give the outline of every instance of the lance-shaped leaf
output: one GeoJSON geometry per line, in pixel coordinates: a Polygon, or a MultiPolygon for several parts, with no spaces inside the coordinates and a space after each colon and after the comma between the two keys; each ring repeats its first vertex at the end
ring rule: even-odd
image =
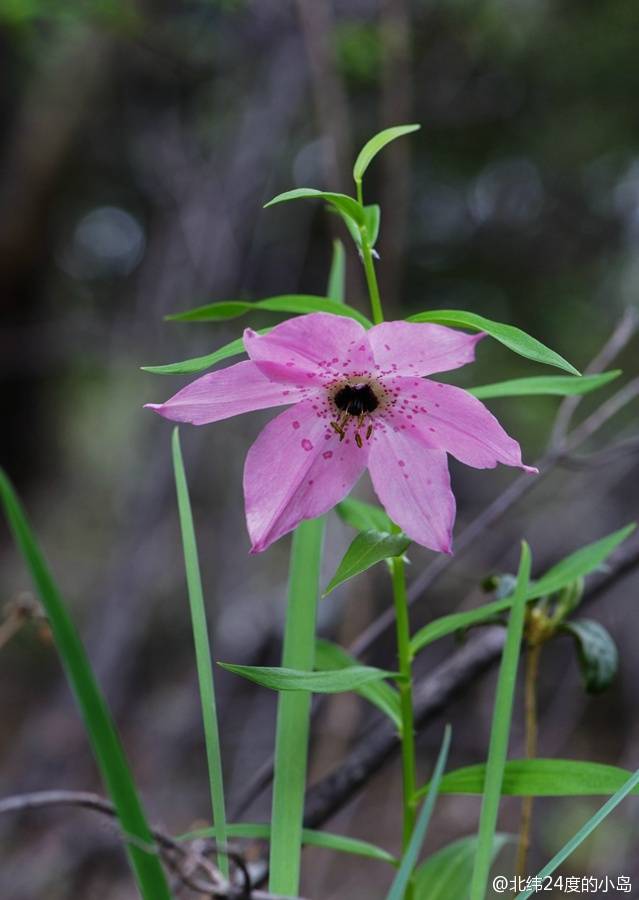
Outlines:
{"type": "MultiPolygon", "coordinates": [[[[367,244],[371,249],[375,246],[379,233],[381,212],[378,204],[368,205],[363,207],[364,217],[364,225],[366,232],[366,240],[367,244]]],[[[360,251],[362,251],[362,231],[359,226],[351,217],[339,210],[333,210],[341,217],[348,229],[354,242],[360,251]]]]}
{"type": "MultiPolygon", "coordinates": [[[[623,785],[632,773],[625,769],[610,765],[578,760],[543,758],[529,759],[513,759],[506,762],[502,784],[502,795],[515,796],[551,797],[611,795],[623,785]]],[[[462,767],[447,773],[440,784],[440,793],[475,795],[482,795],[484,791],[486,767],[484,763],[462,767]]],[[[427,793],[427,785],[419,791],[418,796],[427,793]]],[[[635,788],[634,793],[639,793],[639,788],[635,788]]]]}
{"type": "Polygon", "coordinates": [[[430,322],[455,327],[469,328],[475,331],[485,332],[513,351],[522,356],[543,364],[554,366],[565,370],[575,375],[580,375],[579,371],[560,355],[520,329],[512,325],[496,322],[471,312],[456,310],[434,310],[416,314],[409,317],[407,321],[416,322],[430,322]]]}
{"type": "MultiPolygon", "coordinates": [[[[470,883],[477,842],[476,836],[472,835],[457,840],[447,845],[432,855],[416,869],[414,880],[414,900],[468,900],[470,883]]],[[[512,839],[508,834],[496,833],[493,840],[492,853],[493,862],[500,851],[512,839]]]]}
{"type": "Polygon", "coordinates": [[[316,671],[310,672],[280,667],[261,667],[219,663],[222,668],[272,690],[281,691],[306,691],[316,693],[338,693],[357,690],[363,685],[374,681],[396,677],[396,673],[367,666],[354,666],[350,668],[333,671],[316,671]]]}
{"type": "Polygon", "coordinates": [[[328,298],[337,303],[343,304],[345,300],[345,283],[346,277],[344,244],[338,239],[333,240],[333,250],[327,288],[327,294],[328,298]]]}
{"type": "Polygon", "coordinates": [[[347,216],[359,226],[365,225],[365,215],[362,205],[354,198],[344,194],[317,190],[312,188],[300,188],[281,193],[265,204],[265,209],[279,203],[297,199],[323,199],[342,214],[347,216]]]}
{"type": "Polygon", "coordinates": [[[312,295],[283,295],[256,301],[222,301],[209,304],[180,313],[167,316],[167,320],[185,322],[224,321],[235,318],[254,311],[266,311],[280,313],[305,314],[316,312],[325,312],[355,319],[368,329],[373,325],[368,318],[349,305],[324,297],[312,295]]]}
{"type": "Polygon", "coordinates": [[[390,127],[374,135],[364,146],[358,155],[353,168],[353,176],[356,183],[361,181],[366,170],[373,159],[388,143],[400,137],[419,130],[421,126],[418,123],[398,126],[390,127]]]}
{"type": "Polygon", "coordinates": [[[581,395],[586,394],[602,387],[622,375],[621,370],[613,370],[601,374],[578,376],[545,376],[522,378],[470,388],[468,392],[480,399],[487,399],[501,397],[550,395],[562,396],[581,395]]]}
{"type": "MultiPolygon", "coordinates": [[[[634,531],[637,526],[633,523],[600,540],[586,546],[565,558],[552,568],[539,580],[530,584],[526,596],[526,602],[557,592],[573,582],[597,569],[612,552],[634,531]]],[[[427,624],[414,635],[411,641],[411,647],[414,655],[432,642],[453,632],[481,623],[510,608],[513,603],[513,596],[494,601],[472,610],[441,617],[427,624]]]]}
{"type": "Polygon", "coordinates": [[[560,627],[562,631],[572,636],[575,642],[579,664],[585,688],[590,693],[598,693],[608,688],[616,675],[618,668],[618,653],[616,645],[610,634],[602,625],[595,621],[587,619],[578,619],[564,622],[560,627]]]}
{"type": "MultiPolygon", "coordinates": [[[[143,371],[153,374],[191,374],[205,370],[226,359],[245,353],[243,338],[239,338],[223,346],[213,353],[204,356],[188,359],[178,363],[141,367],[143,371]]],[[[272,330],[271,328],[259,329],[258,334],[265,334],[272,330]]]]}
{"type": "Polygon", "coordinates": [[[341,584],[385,559],[402,556],[412,541],[403,533],[395,534],[371,529],[358,534],[350,545],[338,567],[337,571],[329,583],[324,593],[324,597],[341,584]]]}
{"type": "Polygon", "coordinates": [[[337,504],[336,510],[340,518],[347,524],[360,531],[366,531],[371,529],[383,532],[391,532],[391,520],[382,508],[369,503],[349,497],[337,504]]]}
{"type": "MultiPolygon", "coordinates": [[[[358,688],[355,692],[375,706],[392,720],[399,732],[401,730],[401,714],[399,693],[383,680],[367,683],[358,688]]],[[[316,644],[316,657],[315,666],[318,671],[325,671],[352,668],[360,665],[359,661],[352,657],[341,647],[331,642],[319,639],[316,644]]]]}

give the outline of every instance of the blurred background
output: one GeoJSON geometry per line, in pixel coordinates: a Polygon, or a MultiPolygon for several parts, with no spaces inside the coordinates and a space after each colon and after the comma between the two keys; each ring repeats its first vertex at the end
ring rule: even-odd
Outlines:
{"type": "MultiPolygon", "coordinates": [[[[215,300],[324,292],[334,237],[349,238],[335,219],[313,202],[261,209],[274,194],[300,185],[351,191],[351,164],[362,143],[384,126],[417,121],[423,129],[386,149],[366,173],[365,198],[382,204],[379,273],[388,317],[435,307],[466,309],[520,326],[584,369],[626,316],[626,338],[615,362],[625,376],[578,406],[577,421],[590,412],[637,376],[637,340],[627,311],[636,305],[639,282],[639,11],[636,0],[334,0],[165,0],[158,2],[0,0],[0,285],[1,459],[23,498],[118,721],[152,820],[176,834],[208,819],[210,803],[170,456],[170,425],[141,408],[171,395],[187,379],[146,374],[139,367],[207,354],[251,327],[274,323],[258,315],[220,325],[165,323],[164,315],[215,300]]],[[[414,628],[445,612],[483,602],[480,581],[493,572],[513,571],[523,535],[531,542],[536,571],[636,518],[639,498],[636,403],[627,403],[571,458],[553,470],[466,550],[414,605],[414,628]]],[[[182,428],[216,660],[275,665],[279,655],[289,541],[285,538],[263,555],[249,557],[241,489],[242,459],[269,414],[257,414],[203,429],[182,428]]],[[[52,788],[101,790],[85,737],[45,626],[37,617],[15,630],[16,606],[30,610],[33,599],[28,575],[3,526],[0,531],[0,795],[52,788]]],[[[544,651],[540,680],[540,754],[638,766],[637,572],[631,568],[587,608],[611,632],[620,649],[620,675],[606,695],[585,694],[571,641],[556,641],[544,651]]],[[[112,826],[86,811],[33,812],[0,821],[0,895],[8,900],[129,900],[136,895],[112,826]]],[[[246,784],[272,752],[275,696],[217,671],[230,812],[243,805],[246,784]]],[[[419,733],[420,779],[428,779],[445,720],[453,722],[452,766],[485,759],[495,671],[465,687],[443,713],[419,733]]],[[[398,850],[401,830],[400,773],[394,756],[326,826],[398,850]]],[[[315,900],[380,898],[392,875],[383,864],[314,850],[305,855],[303,893],[315,900]]],[[[639,896],[638,805],[630,800],[565,864],[564,873],[632,876],[639,896]]],[[[336,592],[320,606],[320,632],[346,646],[391,602],[381,567],[336,592]]],[[[357,698],[343,696],[325,703],[315,719],[310,778],[317,781],[337,766],[376,715],[357,698]]],[[[588,798],[539,801],[530,867],[535,872],[601,802],[588,798]]],[[[559,400],[547,397],[489,403],[533,462],[545,452],[559,400]]],[[[511,469],[480,472],[452,464],[460,532],[518,477],[511,469]]],[[[460,385],[480,384],[544,371],[485,340],[476,365],[453,375],[460,385]]],[[[447,797],[439,805],[427,850],[473,831],[479,799],[447,797]]],[[[353,531],[330,516],[325,567],[329,579],[353,531]]],[[[348,300],[367,310],[359,259],[348,244],[348,300]]],[[[422,675],[452,656],[457,646],[451,637],[431,646],[418,665],[422,675]]],[[[366,661],[393,666],[392,630],[371,646],[366,661]]],[[[241,813],[249,821],[268,820],[268,789],[241,813]]],[[[414,548],[410,578],[415,582],[435,556],[414,548]]],[[[501,826],[516,831],[519,803],[506,801],[501,826]]],[[[523,756],[521,702],[510,753],[523,756]]],[[[505,850],[500,871],[510,872],[513,850],[505,850]]]]}

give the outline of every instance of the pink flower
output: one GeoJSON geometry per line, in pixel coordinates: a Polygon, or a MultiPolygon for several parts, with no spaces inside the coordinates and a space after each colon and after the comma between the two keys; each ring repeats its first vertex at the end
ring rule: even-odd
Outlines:
{"type": "Polygon", "coordinates": [[[434,373],[453,369],[473,361],[476,342],[484,335],[470,335],[442,326],[399,321],[380,324],[367,331],[351,318],[316,312],[286,321],[262,336],[247,328],[243,341],[250,359],[200,377],[163,404],[147,405],[168,419],[202,425],[253,410],[284,405],[292,406],[266,425],[248,452],[244,473],[246,516],[253,552],[260,552],[303,520],[325,514],[349,493],[367,466],[377,495],[388,513],[412,540],[434,550],[450,553],[456,501],[451,490],[446,453],[475,468],[494,468],[498,462],[535,472],[522,464],[520,448],[483,404],[463,389],[424,378],[434,373]]]}

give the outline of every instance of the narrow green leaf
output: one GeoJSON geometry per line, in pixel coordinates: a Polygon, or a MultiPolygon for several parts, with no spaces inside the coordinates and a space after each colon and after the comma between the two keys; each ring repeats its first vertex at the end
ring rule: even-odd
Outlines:
{"type": "MultiPolygon", "coordinates": [[[[400,701],[399,695],[396,690],[384,681],[380,680],[362,685],[355,692],[361,696],[388,716],[400,732],[402,727],[400,701]]],[[[315,669],[323,671],[356,667],[360,665],[358,661],[347,653],[344,649],[333,643],[325,640],[317,640],[316,647],[315,669]]]]}
{"type": "MultiPolygon", "coordinates": [[[[414,895],[417,900],[467,900],[469,891],[477,840],[476,836],[472,835],[454,841],[432,855],[416,869],[414,880],[415,888],[414,895]]],[[[509,835],[497,833],[494,838],[492,850],[492,862],[501,850],[511,839],[509,835]]]]}
{"type": "MultiPolygon", "coordinates": [[[[300,867],[305,788],[307,765],[311,694],[305,691],[284,691],[278,698],[272,813],[271,818],[272,827],[270,853],[270,889],[272,893],[297,896],[299,892],[300,867]]],[[[309,672],[314,664],[316,615],[325,520],[322,518],[300,522],[294,533],[291,551],[286,618],[282,658],[283,667],[309,672]]]]}
{"type": "Polygon", "coordinates": [[[516,353],[530,359],[543,364],[554,366],[570,372],[574,375],[580,375],[579,371],[561,356],[522,330],[514,326],[493,321],[471,312],[454,310],[435,310],[416,314],[409,317],[407,321],[416,322],[431,322],[454,327],[460,327],[485,332],[516,353]]]}
{"type": "MultiPolygon", "coordinates": [[[[632,773],[625,769],[609,765],[576,760],[536,758],[508,760],[505,766],[501,794],[511,796],[549,796],[553,797],[576,796],[611,795],[623,785],[632,773]]],[[[475,795],[482,795],[485,787],[485,764],[475,764],[452,771],[444,776],[440,785],[440,793],[475,795]]],[[[422,796],[427,791],[427,786],[420,790],[418,796],[422,796]]],[[[633,792],[639,793],[639,788],[633,792]]]]}
{"type": "Polygon", "coordinates": [[[264,209],[276,204],[292,200],[309,198],[316,199],[323,199],[334,207],[341,213],[350,217],[357,225],[361,226],[365,224],[365,220],[363,208],[357,200],[345,194],[322,191],[310,188],[302,188],[288,191],[278,195],[266,204],[264,209]]]}
{"type": "MultiPolygon", "coordinates": [[[[584,547],[570,555],[553,567],[540,579],[529,586],[526,597],[526,602],[557,592],[571,583],[597,569],[604,561],[635,529],[636,525],[632,523],[606,537],[584,547]]],[[[411,651],[415,654],[432,642],[451,633],[484,622],[496,615],[510,609],[514,601],[514,596],[484,604],[476,609],[441,617],[427,624],[414,635],[411,641],[411,651]]]]}
{"type": "MultiPolygon", "coordinates": [[[[242,337],[225,345],[211,354],[186,360],[178,363],[141,367],[142,370],[153,374],[169,375],[174,374],[193,374],[207,369],[219,362],[246,352],[242,337]]],[[[257,333],[262,334],[268,333],[272,328],[259,329],[257,333]]]]}
{"type": "Polygon", "coordinates": [[[615,642],[607,630],[598,622],[587,619],[574,619],[564,622],[560,627],[562,631],[571,635],[575,641],[580,669],[586,690],[590,693],[598,693],[608,688],[616,675],[618,668],[618,652],[615,642]]]}
{"type": "Polygon", "coordinates": [[[222,668],[272,690],[321,693],[337,693],[356,690],[364,684],[382,679],[395,677],[396,673],[372,667],[358,665],[345,669],[329,671],[309,671],[280,667],[261,667],[219,663],[222,668]]]}
{"type": "Polygon", "coordinates": [[[447,724],[433,775],[428,792],[418,816],[409,844],[402,858],[399,869],[387,895],[387,900],[403,900],[425,838],[428,826],[437,797],[439,786],[447,760],[451,736],[451,727],[447,724]]]}
{"type": "Polygon", "coordinates": [[[364,209],[366,224],[366,229],[368,244],[370,248],[374,247],[377,241],[379,233],[381,213],[379,205],[374,204],[365,206],[364,209]]]}
{"type": "MultiPolygon", "coordinates": [[[[397,859],[387,851],[367,841],[339,835],[333,833],[304,828],[302,832],[302,840],[303,844],[364,857],[396,865],[397,859]]],[[[228,824],[228,834],[230,838],[270,840],[271,828],[270,824],[254,823],[228,824]]],[[[178,841],[189,841],[204,837],[214,837],[214,831],[210,828],[203,828],[179,836],[178,841]]]]}
{"type": "Polygon", "coordinates": [[[279,313],[306,314],[313,312],[325,312],[354,319],[368,329],[373,325],[368,318],[349,305],[324,297],[312,295],[283,295],[256,301],[223,301],[210,304],[180,313],[167,316],[167,320],[186,322],[221,321],[235,318],[254,311],[267,311],[279,313]]]}
{"type": "Polygon", "coordinates": [[[523,541],[516,588],[499,673],[493,715],[483,797],[481,810],[476,854],[471,884],[471,900],[484,900],[491,865],[505,763],[508,749],[514,694],[523,630],[526,598],[530,575],[531,563],[530,549],[523,541]]]}
{"type": "MultiPolygon", "coordinates": [[[[564,846],[537,875],[537,879],[544,879],[558,868],[572,853],[601,823],[619,804],[639,784],[639,770],[637,770],[627,781],[584,825],[564,846]]],[[[534,887],[519,894],[515,900],[526,900],[532,895],[534,887]]]]}
{"type": "Polygon", "coordinates": [[[333,248],[331,264],[327,288],[327,297],[337,303],[344,303],[345,299],[345,285],[346,281],[345,258],[345,251],[343,243],[338,239],[333,240],[333,248]]]}
{"type": "MultiPolygon", "coordinates": [[[[179,439],[179,428],[173,430],[172,447],[173,462],[192,624],[205,738],[215,837],[217,843],[223,847],[227,842],[226,819],[222,765],[211,650],[209,640],[196,540],[188,488],[179,439]]],[[[228,857],[220,852],[217,857],[218,866],[225,877],[229,876],[228,857]]]]}
{"type": "Polygon", "coordinates": [[[404,533],[392,534],[371,529],[360,533],[356,536],[346,552],[335,574],[324,591],[324,597],[333,591],[336,587],[381,561],[385,559],[401,556],[412,542],[404,533]]]}
{"type": "Polygon", "coordinates": [[[57,649],[80,710],[94,754],[124,833],[131,840],[126,843],[127,853],[133,869],[141,895],[146,900],[171,900],[170,891],[159,858],[118,734],[103,696],[96,682],[84,647],[66,608],[65,603],[52,577],[19,501],[7,476],[0,469],[0,494],[7,518],[16,542],[30,572],[47,615],[57,649]]]}
{"type": "Polygon", "coordinates": [[[555,395],[560,396],[583,395],[604,386],[621,375],[621,370],[614,370],[596,375],[570,376],[545,376],[515,379],[497,383],[485,385],[469,389],[469,393],[480,399],[485,399],[501,397],[520,396],[555,395]]]}
{"type": "Polygon", "coordinates": [[[353,168],[353,176],[356,183],[361,181],[366,170],[373,159],[388,143],[400,137],[419,130],[421,126],[418,123],[398,126],[390,127],[374,135],[364,146],[358,155],[353,168]]]}
{"type": "Polygon", "coordinates": [[[390,533],[392,524],[390,519],[383,508],[349,497],[339,503],[335,508],[340,518],[347,524],[360,531],[375,530],[390,533]]]}

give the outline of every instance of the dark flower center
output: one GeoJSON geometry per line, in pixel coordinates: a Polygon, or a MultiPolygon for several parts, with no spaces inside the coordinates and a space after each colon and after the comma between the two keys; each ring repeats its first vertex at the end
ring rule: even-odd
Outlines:
{"type": "Polygon", "coordinates": [[[341,388],[334,396],[334,402],[338,409],[351,416],[360,417],[375,410],[379,405],[379,401],[374,392],[369,384],[363,383],[364,384],[348,385],[341,388]]]}

